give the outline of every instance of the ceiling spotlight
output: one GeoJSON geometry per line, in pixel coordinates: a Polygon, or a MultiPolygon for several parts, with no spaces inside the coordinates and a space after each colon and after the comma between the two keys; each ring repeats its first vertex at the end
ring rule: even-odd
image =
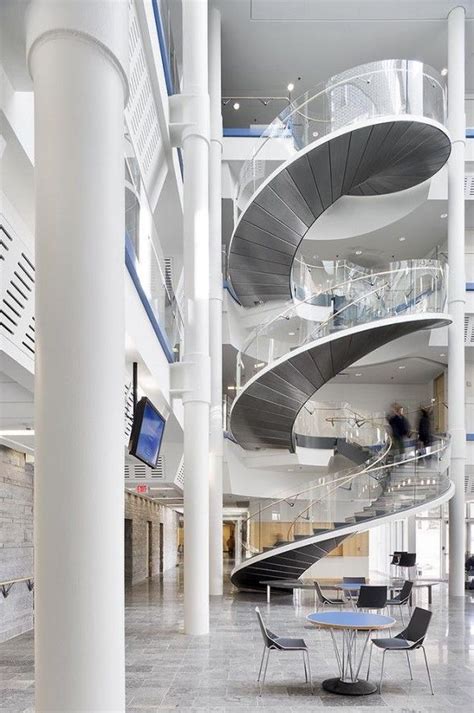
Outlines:
{"type": "Polygon", "coordinates": [[[357,377],[361,377],[362,375],[362,373],[356,373],[355,376],[357,377]]]}
{"type": "Polygon", "coordinates": [[[287,90],[290,92],[292,92],[294,89],[294,83],[292,83],[290,82],[287,86],[287,90]]]}
{"type": "Polygon", "coordinates": [[[313,133],[312,131],[312,136],[315,138],[319,136],[319,132],[315,131],[313,133]]]}
{"type": "Polygon", "coordinates": [[[401,242],[403,242],[407,239],[403,236],[399,238],[400,243],[401,242]]]}
{"type": "Polygon", "coordinates": [[[257,362],[259,363],[255,363],[254,366],[255,369],[261,368],[265,366],[265,363],[263,362],[257,362]]]}
{"type": "Polygon", "coordinates": [[[230,391],[236,390],[236,387],[232,385],[231,385],[227,387],[227,390],[232,390],[230,391]]]}
{"type": "Polygon", "coordinates": [[[289,334],[289,336],[295,336],[295,332],[293,331],[291,331],[287,334],[289,334]]]}
{"type": "Polygon", "coordinates": [[[356,250],[355,253],[355,255],[360,256],[362,254],[362,250],[356,250]]]}
{"type": "Polygon", "coordinates": [[[442,68],[441,72],[441,76],[447,76],[448,72],[448,70],[445,66],[444,68],[442,68]]]}
{"type": "Polygon", "coordinates": [[[441,219],[446,219],[448,215],[447,213],[442,213],[440,216],[441,219]]]}
{"type": "Polygon", "coordinates": [[[406,367],[403,365],[402,365],[397,368],[400,370],[404,370],[406,367]]]}
{"type": "Polygon", "coordinates": [[[441,353],[440,356],[441,357],[446,357],[446,354],[445,353],[441,353]]]}
{"type": "Polygon", "coordinates": [[[240,104],[237,102],[236,101],[233,105],[233,109],[237,111],[238,110],[240,109],[240,104]]]}

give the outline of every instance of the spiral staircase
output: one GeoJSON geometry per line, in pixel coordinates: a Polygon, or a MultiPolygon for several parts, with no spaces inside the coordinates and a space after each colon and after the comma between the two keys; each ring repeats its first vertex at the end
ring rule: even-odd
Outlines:
{"type": "MultiPolygon", "coordinates": [[[[242,210],[232,238],[229,255],[229,276],[242,306],[251,307],[264,303],[286,304],[278,316],[261,325],[244,344],[237,359],[237,393],[230,415],[230,428],[237,443],[245,449],[295,449],[294,424],[301,409],[324,384],[373,351],[413,332],[447,325],[445,266],[433,260],[411,260],[353,274],[301,299],[292,274],[300,244],[310,236],[319,217],[343,196],[374,196],[403,191],[427,181],[445,165],[450,153],[450,139],[444,126],[445,94],[441,78],[430,68],[413,61],[389,60],[360,67],[332,78],[326,85],[292,103],[271,125],[241,173],[238,202],[242,210]],[[290,157],[276,169],[263,159],[266,141],[280,137],[291,143],[290,157]]],[[[400,463],[392,456],[389,439],[382,450],[358,466],[271,501],[267,508],[298,506],[286,535],[270,546],[263,544],[255,532],[266,518],[261,509],[247,522],[254,541],[249,556],[231,574],[232,582],[239,588],[259,589],[262,580],[296,578],[350,535],[407,513],[425,509],[451,497],[452,486],[447,475],[449,443],[441,439],[433,446],[432,453],[420,455],[414,450],[400,463]]]]}

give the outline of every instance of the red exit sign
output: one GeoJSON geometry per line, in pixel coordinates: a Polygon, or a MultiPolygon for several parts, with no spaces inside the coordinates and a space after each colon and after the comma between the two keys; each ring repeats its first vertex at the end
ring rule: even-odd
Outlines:
{"type": "Polygon", "coordinates": [[[148,486],[145,484],[141,484],[136,486],[136,492],[140,494],[143,494],[148,493],[148,486]]]}

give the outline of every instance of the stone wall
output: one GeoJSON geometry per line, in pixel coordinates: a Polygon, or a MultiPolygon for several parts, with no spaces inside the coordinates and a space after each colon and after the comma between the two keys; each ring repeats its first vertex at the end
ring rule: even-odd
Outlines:
{"type": "Polygon", "coordinates": [[[178,533],[178,516],[176,512],[146,497],[134,493],[126,492],[125,497],[125,519],[132,522],[127,525],[130,538],[130,552],[127,558],[127,544],[126,553],[125,575],[127,583],[133,584],[147,578],[149,573],[148,556],[148,533],[149,523],[151,523],[151,542],[152,546],[151,569],[151,576],[160,574],[160,522],[163,526],[163,571],[175,567],[177,563],[178,533]]]}
{"type": "MultiPolygon", "coordinates": [[[[0,445],[0,582],[17,578],[33,576],[33,465],[26,462],[25,455],[0,445]]],[[[4,641],[32,628],[33,624],[33,593],[29,591],[25,582],[14,584],[6,598],[0,594],[0,641],[4,641]]]]}

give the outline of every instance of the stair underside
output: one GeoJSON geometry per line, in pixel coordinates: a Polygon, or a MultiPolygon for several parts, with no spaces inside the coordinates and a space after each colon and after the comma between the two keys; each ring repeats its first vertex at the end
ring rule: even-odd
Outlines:
{"type": "Polygon", "coordinates": [[[241,447],[249,451],[263,448],[292,449],[292,430],[298,412],[317,390],[343,370],[374,350],[396,339],[421,329],[437,327],[448,322],[440,316],[411,315],[403,318],[397,317],[367,324],[355,329],[348,329],[319,340],[288,354],[274,366],[261,372],[252,382],[245,386],[242,392],[234,402],[230,418],[230,424],[233,435],[241,447]]]}
{"type": "Polygon", "coordinates": [[[369,126],[352,129],[305,149],[289,164],[284,165],[256,195],[243,213],[233,235],[229,257],[229,271],[233,287],[243,306],[253,306],[257,303],[291,298],[290,276],[293,260],[301,241],[309,229],[321,214],[343,195],[364,196],[388,194],[410,188],[430,178],[444,165],[450,153],[450,141],[444,130],[421,121],[391,119],[369,126]]]}

